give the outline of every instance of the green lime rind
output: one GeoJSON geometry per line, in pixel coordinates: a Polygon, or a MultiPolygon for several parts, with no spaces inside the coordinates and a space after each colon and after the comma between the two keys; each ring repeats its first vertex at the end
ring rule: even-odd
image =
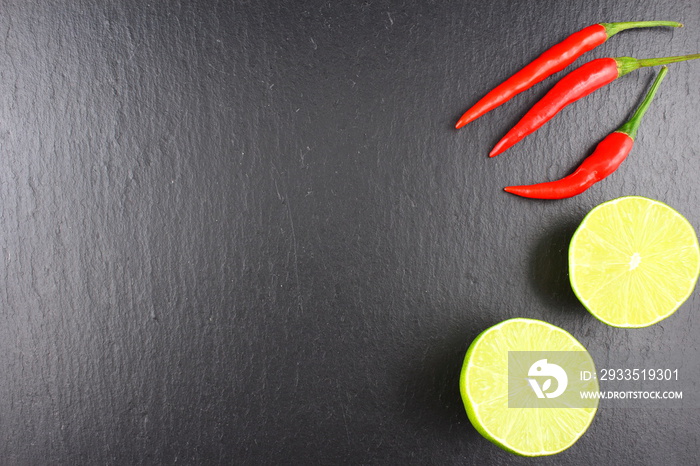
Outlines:
{"type": "Polygon", "coordinates": [[[501,448],[512,453],[523,456],[529,456],[511,448],[505,443],[490,432],[481,422],[471,402],[471,398],[468,390],[469,364],[472,355],[485,336],[512,320],[522,320],[517,318],[504,321],[481,332],[473,341],[469,347],[465,356],[460,376],[460,392],[469,420],[478,432],[485,438],[501,448]]]}
{"type": "MultiPolygon", "coordinates": [[[[502,449],[519,456],[532,457],[553,455],[561,452],[572,446],[586,432],[597,412],[597,400],[595,408],[586,408],[588,415],[586,422],[575,435],[572,435],[567,443],[563,444],[560,448],[531,451],[520,449],[513,445],[506,439],[501,438],[492,431],[482,420],[477,408],[475,398],[469,390],[469,381],[472,356],[478,351],[480,346],[493,332],[497,332],[507,325],[518,324],[534,324],[545,327],[550,330],[564,334],[576,350],[585,352],[594,368],[592,360],[586,349],[578,340],[565,330],[540,320],[524,318],[515,318],[506,320],[487,329],[480,333],[471,344],[466,353],[460,376],[460,393],[470,422],[481,435],[502,449]]],[[[504,351],[519,351],[523,348],[504,348],[504,351]]],[[[547,346],[547,342],[543,342],[543,350],[555,351],[547,346]]],[[[512,408],[514,412],[521,408],[512,408]]],[[[528,408],[532,409],[547,409],[545,408],[528,408]]],[[[538,426],[528,426],[533,429],[538,426]]]]}
{"type": "MultiPolygon", "coordinates": [[[[583,296],[577,285],[578,278],[575,265],[575,248],[580,235],[586,230],[586,225],[601,209],[605,209],[612,204],[634,199],[640,199],[662,207],[677,218],[682,225],[695,233],[694,226],[679,212],[664,202],[641,196],[624,196],[601,203],[588,212],[573,235],[570,242],[568,254],[569,268],[569,280],[573,291],[583,306],[598,320],[608,325],[619,328],[644,328],[655,324],[669,317],[677,311],[693,293],[700,276],[700,260],[696,260],[696,269],[694,273],[694,279],[688,282],[687,292],[675,305],[660,313],[654,319],[636,323],[616,321],[602,316],[590,305],[587,298],[583,296]]],[[[700,245],[696,233],[692,247],[695,257],[700,257],[700,245]]]]}

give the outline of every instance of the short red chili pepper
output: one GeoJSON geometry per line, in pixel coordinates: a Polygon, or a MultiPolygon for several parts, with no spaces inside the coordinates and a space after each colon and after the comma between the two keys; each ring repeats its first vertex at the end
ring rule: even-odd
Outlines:
{"type": "Polygon", "coordinates": [[[559,199],[571,197],[583,192],[615,171],[626,158],[633,146],[639,125],[668,70],[665,66],[660,71],[642,103],[630,119],[614,132],[610,134],[599,143],[593,153],[583,161],[581,165],[571,174],[559,180],[531,185],[506,187],[504,191],[524,197],[542,199],[559,199]]]}
{"type": "Polygon", "coordinates": [[[639,68],[695,59],[700,58],[700,53],[691,55],[646,59],[635,59],[630,57],[604,58],[593,60],[572,71],[555,84],[550,91],[527,112],[521,119],[494,147],[489,155],[493,157],[503,152],[542,126],[566,106],[582,98],[622,76],[639,68]]]}
{"type": "Polygon", "coordinates": [[[504,103],[519,93],[524,91],[553,74],[562,70],[572,63],[580,56],[605,42],[609,38],[621,31],[628,29],[664,26],[675,27],[682,27],[681,23],[670,21],[635,21],[633,22],[601,23],[589,26],[571,35],[546,51],[532,62],[488,93],[468,110],[459,120],[456,125],[458,129],[504,103]]]}

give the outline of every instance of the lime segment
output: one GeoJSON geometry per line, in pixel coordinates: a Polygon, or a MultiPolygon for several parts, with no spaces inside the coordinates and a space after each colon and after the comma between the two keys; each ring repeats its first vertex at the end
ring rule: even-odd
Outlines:
{"type": "MultiPolygon", "coordinates": [[[[527,392],[531,398],[535,396],[529,386],[526,377],[519,377],[520,384],[514,384],[509,364],[513,365],[512,354],[536,354],[535,361],[543,354],[574,354],[584,361],[586,369],[595,371],[593,362],[585,348],[571,335],[559,327],[537,320],[518,318],[502,322],[484,331],[473,341],[466,354],[460,378],[460,389],[468,416],[475,428],[485,437],[497,445],[513,453],[525,456],[539,456],[555,454],[564,450],[576,442],[589,426],[597,410],[597,401],[589,402],[589,407],[580,407],[563,404],[551,408],[535,407],[510,407],[511,401],[527,392]]],[[[571,386],[578,371],[568,370],[571,386]]],[[[587,388],[598,390],[597,381],[590,381],[587,388]]],[[[536,366],[527,361],[524,373],[536,366]]],[[[548,390],[552,381],[541,384],[542,390],[548,390]]]]}
{"type": "Polygon", "coordinates": [[[627,196],[603,203],[589,212],[573,236],[569,250],[569,274],[572,288],[583,305],[599,320],[616,327],[646,327],[670,316],[685,302],[694,289],[700,270],[700,253],[697,236],[691,224],[678,212],[664,203],[640,196],[627,196]]]}

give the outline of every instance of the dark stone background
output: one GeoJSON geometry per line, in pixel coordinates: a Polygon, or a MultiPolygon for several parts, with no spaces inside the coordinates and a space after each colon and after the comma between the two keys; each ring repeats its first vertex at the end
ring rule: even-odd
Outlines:
{"type": "MultiPolygon", "coordinates": [[[[588,348],[660,352],[697,360],[700,352],[699,300],[696,292],[673,317],[642,331],[613,329],[598,322],[577,302],[568,285],[566,255],[569,238],[586,212],[601,202],[624,195],[643,195],[669,203],[699,227],[700,61],[673,65],[642,125],[634,152],[616,173],[577,198],[551,202],[525,200],[503,193],[502,186],[548,180],[568,174],[605,135],[624,121],[643,96],[657,71],[640,69],[566,109],[545,127],[500,157],[488,159],[489,149],[555,81],[556,76],[461,130],[452,129],[461,113],[492,87],[568,34],[595,22],[655,19],[682,21],[686,28],[624,31],[576,63],[606,56],[652,57],[700,52],[700,4],[695,0],[663,1],[295,1],[71,1],[0,0],[0,247],[0,456],[3,464],[199,464],[536,464],[499,450],[474,431],[462,407],[457,385],[462,359],[471,340],[486,327],[513,316],[540,318],[569,330],[588,348]]],[[[697,410],[601,409],[587,434],[568,451],[537,464],[697,464],[700,424],[697,410]]]]}

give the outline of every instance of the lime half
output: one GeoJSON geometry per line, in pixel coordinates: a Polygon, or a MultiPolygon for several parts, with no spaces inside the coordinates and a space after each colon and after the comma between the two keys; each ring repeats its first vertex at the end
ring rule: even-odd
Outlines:
{"type": "Polygon", "coordinates": [[[700,253],[697,236],[691,224],[678,212],[662,202],[638,196],[630,196],[612,200],[599,205],[588,213],[573,236],[569,250],[569,270],[571,286],[581,302],[596,318],[612,326],[633,328],[649,326],[673,314],[687,299],[694,289],[700,270],[700,253]]]}
{"type": "MultiPolygon", "coordinates": [[[[565,402],[557,407],[513,407],[515,401],[521,400],[527,391],[532,399],[549,403],[548,399],[538,400],[528,382],[539,392],[550,390],[549,396],[564,388],[578,396],[579,392],[575,385],[581,366],[594,373],[595,368],[588,352],[572,335],[560,328],[539,320],[517,318],[502,322],[482,332],[473,342],[467,351],[460,378],[460,390],[469,419],[479,433],[497,445],[513,453],[525,456],[539,456],[555,454],[564,450],[576,442],[587,429],[594,417],[598,406],[597,400],[589,401],[587,407],[579,407],[570,402],[565,402]],[[554,385],[546,380],[532,382],[528,377],[543,362],[548,366],[568,369],[568,383],[558,378],[554,385]],[[553,364],[553,356],[577,354],[584,365],[578,365],[575,371],[565,363],[553,364]],[[519,370],[521,365],[525,366],[524,375],[513,382],[512,371],[519,370]],[[533,354],[527,363],[512,356],[533,354]],[[549,362],[545,359],[549,353],[549,362]]],[[[598,389],[597,381],[590,380],[587,388],[594,390],[598,389]]]]}

